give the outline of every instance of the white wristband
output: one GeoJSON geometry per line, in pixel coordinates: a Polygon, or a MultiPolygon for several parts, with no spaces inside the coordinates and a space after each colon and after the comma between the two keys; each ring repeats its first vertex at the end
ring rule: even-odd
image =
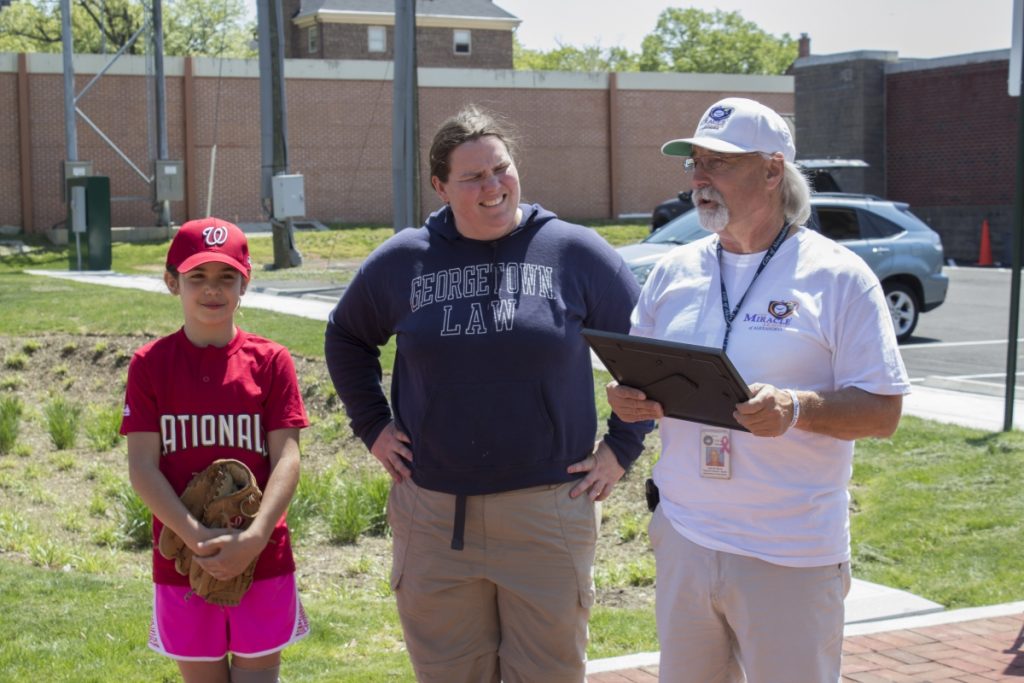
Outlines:
{"type": "Polygon", "coordinates": [[[800,415],[800,403],[795,391],[791,389],[786,389],[786,390],[790,397],[792,404],[792,419],[787,429],[791,429],[796,426],[800,415]]]}

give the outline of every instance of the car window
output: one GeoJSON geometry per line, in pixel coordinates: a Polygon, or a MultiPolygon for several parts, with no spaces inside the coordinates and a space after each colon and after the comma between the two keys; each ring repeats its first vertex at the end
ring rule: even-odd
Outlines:
{"type": "Polygon", "coordinates": [[[855,239],[861,239],[861,231],[858,213],[855,209],[840,207],[817,207],[815,224],[813,227],[818,230],[824,235],[836,241],[855,239]]]}
{"type": "Polygon", "coordinates": [[[685,244],[702,238],[711,233],[700,226],[697,210],[691,210],[668,222],[645,239],[644,242],[658,244],[685,244]]]}
{"type": "Polygon", "coordinates": [[[916,227],[930,231],[931,229],[928,225],[912,212],[906,204],[895,204],[895,208],[901,213],[902,221],[906,224],[916,226],[916,227]]]}
{"type": "Polygon", "coordinates": [[[861,233],[864,238],[881,238],[890,237],[904,232],[904,228],[893,222],[881,216],[870,211],[860,212],[861,218],[861,233]]]}

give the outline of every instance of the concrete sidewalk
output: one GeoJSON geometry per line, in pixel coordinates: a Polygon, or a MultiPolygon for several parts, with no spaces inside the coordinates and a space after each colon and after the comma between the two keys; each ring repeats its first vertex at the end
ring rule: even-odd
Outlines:
{"type": "MultiPolygon", "coordinates": [[[[293,283],[293,287],[287,290],[281,290],[259,285],[252,286],[242,299],[242,307],[268,310],[326,322],[328,315],[335,303],[321,298],[313,298],[294,293],[304,293],[308,291],[321,291],[326,287],[319,283],[293,283]]],[[[84,283],[147,291],[164,294],[168,293],[162,278],[157,276],[129,275],[107,271],[71,271],[27,270],[28,274],[71,280],[84,283]]]]}

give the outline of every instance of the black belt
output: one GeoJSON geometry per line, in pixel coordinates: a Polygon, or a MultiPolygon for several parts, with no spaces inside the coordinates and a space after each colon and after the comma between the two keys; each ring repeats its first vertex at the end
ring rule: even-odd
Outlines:
{"type": "Polygon", "coordinates": [[[461,551],[464,547],[464,533],[467,496],[463,494],[456,494],[455,501],[456,502],[453,526],[453,534],[451,544],[451,549],[461,551]]]}

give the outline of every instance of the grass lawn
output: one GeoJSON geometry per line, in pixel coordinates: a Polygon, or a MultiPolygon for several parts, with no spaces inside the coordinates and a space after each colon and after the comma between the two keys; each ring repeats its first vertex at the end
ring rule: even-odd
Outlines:
{"type": "MultiPolygon", "coordinates": [[[[42,250],[29,255],[0,256],[0,401],[22,398],[24,411],[15,447],[0,456],[0,673],[4,681],[177,681],[175,667],[145,648],[152,592],[146,570],[147,551],[117,546],[111,526],[121,513],[113,493],[125,489],[123,444],[101,451],[83,444],[62,451],[47,445],[42,425],[44,397],[29,394],[25,377],[53,334],[82,340],[72,353],[99,359],[101,387],[76,385],[68,367],[39,370],[72,400],[75,392],[116,403],[122,384],[109,378],[109,372],[124,373],[102,339],[140,341],[170,332],[180,326],[180,306],[174,297],[24,275],[21,268],[66,268],[67,250],[42,250]],[[83,503],[73,503],[66,486],[91,487],[83,503]]],[[[1016,542],[1023,529],[1024,434],[993,434],[906,417],[892,439],[859,441],[851,490],[854,576],[910,591],[955,609],[1024,599],[1019,578],[1024,546],[1016,542]]],[[[303,437],[304,478],[293,506],[303,595],[314,633],[285,654],[283,681],[395,681],[411,679],[393,600],[387,589],[386,537],[346,545],[323,538],[320,516],[339,491],[331,482],[356,480],[375,465],[348,430],[322,369],[323,322],[243,308],[242,327],[286,344],[301,363],[300,378],[315,423],[303,437]]],[[[605,505],[596,570],[600,599],[591,621],[590,657],[598,658],[657,649],[652,606],[653,568],[645,532],[648,516],[642,503],[642,482],[656,456],[657,438],[650,437],[648,452],[605,505]]],[[[387,228],[300,234],[300,247],[314,265],[302,267],[311,278],[361,254],[391,233],[387,228]]],[[[113,266],[121,272],[158,272],[166,245],[119,245],[113,266]]],[[[638,226],[600,227],[614,239],[633,240],[638,226]]],[[[595,395],[601,414],[608,411],[599,387],[595,395]]],[[[269,251],[255,260],[269,262],[269,251]]]]}
{"type": "MultiPolygon", "coordinates": [[[[340,229],[325,231],[295,231],[296,248],[303,254],[303,267],[288,270],[281,276],[290,279],[314,279],[343,282],[348,280],[354,267],[374,248],[394,234],[393,228],[374,226],[347,226],[340,229]]],[[[168,244],[167,240],[139,243],[113,243],[112,248],[112,268],[117,272],[161,274],[168,244]]],[[[12,254],[0,257],[0,272],[15,269],[68,269],[75,247],[54,247],[41,237],[33,237],[27,240],[35,250],[25,254],[12,254]]],[[[598,225],[593,228],[615,247],[639,241],[649,234],[649,226],[645,224],[609,224],[598,225]]],[[[274,263],[272,241],[268,234],[253,235],[248,241],[254,266],[254,279],[272,279],[275,274],[262,270],[265,265],[274,263]]]]}
{"type": "Polygon", "coordinates": [[[868,440],[858,443],[851,489],[853,514],[851,518],[854,574],[861,578],[916,593],[951,608],[986,605],[1024,599],[1024,589],[1020,584],[1020,567],[1024,565],[1024,545],[1018,542],[1024,529],[1024,496],[1020,484],[1024,475],[1024,433],[989,433],[904,416],[897,434],[891,440],[868,440]]]}

